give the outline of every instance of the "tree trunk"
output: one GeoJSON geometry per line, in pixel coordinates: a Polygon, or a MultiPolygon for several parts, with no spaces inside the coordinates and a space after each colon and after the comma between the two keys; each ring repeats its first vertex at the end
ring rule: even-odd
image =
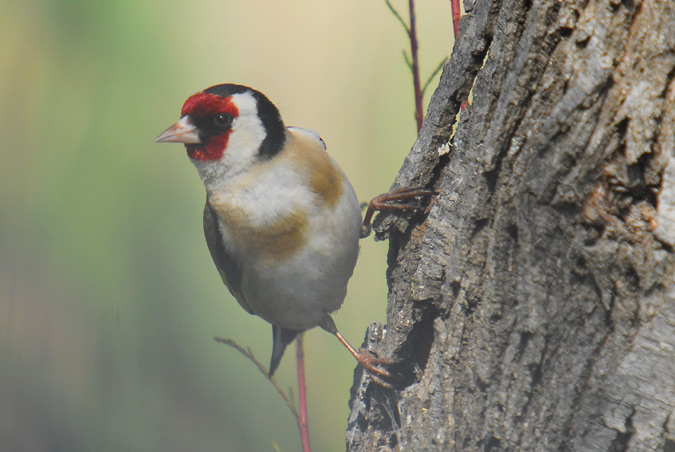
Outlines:
{"type": "Polygon", "coordinates": [[[392,390],[380,387],[356,369],[346,446],[349,451],[515,450],[636,451],[675,451],[675,120],[675,3],[671,0],[466,0],[459,38],[431,102],[424,126],[393,187],[425,185],[440,190],[427,213],[405,218],[380,216],[376,230],[390,237],[388,282],[390,288],[387,326],[372,325],[366,336],[366,347],[397,361],[393,368],[399,375],[392,390]],[[457,115],[471,89],[471,106],[457,115]]]}

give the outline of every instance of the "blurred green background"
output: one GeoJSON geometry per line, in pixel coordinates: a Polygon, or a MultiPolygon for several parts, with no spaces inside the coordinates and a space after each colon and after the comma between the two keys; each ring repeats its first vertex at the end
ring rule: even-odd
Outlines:
{"type": "MultiPolygon", "coordinates": [[[[182,102],[191,94],[216,83],[245,83],[264,92],[279,106],[287,124],[319,130],[335,159],[344,167],[362,201],[387,190],[415,137],[411,77],[400,54],[408,44],[402,29],[381,0],[311,1],[180,1],[2,0],[0,19],[0,367],[0,451],[271,451],[273,441],[286,451],[300,450],[296,425],[279,396],[253,365],[231,348],[214,343],[213,335],[229,336],[248,347],[267,365],[271,348],[271,327],[260,319],[247,315],[229,295],[211,262],[202,233],[203,186],[180,145],[153,145],[153,139],[178,118],[182,102]]],[[[354,361],[334,337],[317,329],[305,335],[311,438],[315,452],[343,450],[354,361]]],[[[386,244],[365,240],[344,307],[335,317],[339,329],[358,346],[369,323],[386,319],[386,244]]],[[[428,0],[417,3],[423,77],[448,53],[452,44],[450,1],[428,0]]],[[[283,387],[295,386],[294,347],[290,347],[276,376],[283,387]]],[[[405,15],[407,1],[395,3],[405,15]]]]}

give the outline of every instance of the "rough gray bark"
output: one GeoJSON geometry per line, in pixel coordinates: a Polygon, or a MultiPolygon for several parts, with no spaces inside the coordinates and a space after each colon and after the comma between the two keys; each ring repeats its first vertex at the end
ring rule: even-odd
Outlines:
{"type": "Polygon", "coordinates": [[[348,451],[506,450],[675,451],[675,129],[675,2],[668,0],[467,0],[458,40],[432,101],[422,130],[393,187],[424,185],[441,190],[428,214],[406,220],[380,216],[379,232],[390,236],[389,304],[386,328],[373,324],[367,334],[366,345],[377,353],[397,360],[398,386],[392,391],[378,386],[356,369],[347,437],[348,451]],[[457,118],[457,111],[472,89],[472,105],[457,118]]]}

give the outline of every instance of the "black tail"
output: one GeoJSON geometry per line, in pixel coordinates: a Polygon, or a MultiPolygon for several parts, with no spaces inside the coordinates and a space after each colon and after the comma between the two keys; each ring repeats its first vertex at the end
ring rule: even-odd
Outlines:
{"type": "Polygon", "coordinates": [[[269,372],[269,377],[272,377],[280,362],[286,348],[296,337],[301,331],[286,329],[272,325],[273,333],[273,347],[269,372]]]}

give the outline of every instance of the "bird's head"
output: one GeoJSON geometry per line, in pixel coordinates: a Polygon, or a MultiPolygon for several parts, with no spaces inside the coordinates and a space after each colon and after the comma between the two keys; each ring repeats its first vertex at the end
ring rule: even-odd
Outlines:
{"type": "Polygon", "coordinates": [[[261,93],[246,86],[231,84],[223,84],[211,87],[189,97],[182,107],[180,120],[163,132],[154,142],[173,142],[184,143],[189,156],[198,168],[217,162],[230,173],[241,172],[260,159],[266,159],[275,155],[283,148],[286,137],[284,124],[277,108],[261,93]]]}

